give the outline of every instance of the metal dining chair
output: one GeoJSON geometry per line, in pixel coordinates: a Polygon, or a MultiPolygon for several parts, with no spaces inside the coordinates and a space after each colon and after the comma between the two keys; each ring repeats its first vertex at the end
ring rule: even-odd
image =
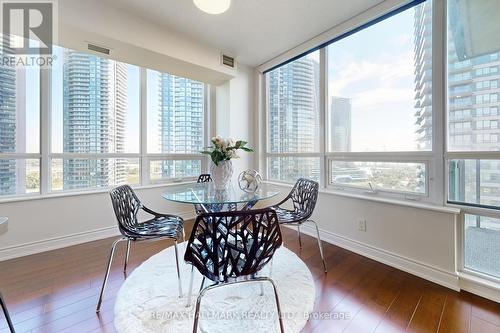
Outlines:
{"type": "Polygon", "coordinates": [[[179,265],[177,243],[180,238],[184,239],[184,222],[182,218],[178,216],[158,213],[144,206],[129,185],[124,185],[113,189],[110,192],[111,200],[118,223],[119,230],[123,237],[114,241],[112,245],[107,267],[99,298],[97,305],[96,312],[100,311],[103,296],[109,275],[115,251],[116,245],[122,241],[127,241],[127,245],[124,266],[124,272],[126,272],[130,251],[131,242],[154,239],[167,238],[174,240],[175,255],[178,283],[179,297],[182,297],[182,289],[179,265]],[[152,218],[143,222],[139,222],[137,215],[141,210],[153,216],[152,218]]]}
{"type": "Polygon", "coordinates": [[[194,272],[195,267],[204,277],[196,303],[193,332],[197,331],[201,301],[205,293],[213,289],[229,285],[254,282],[269,282],[273,287],[281,333],[284,332],[279,299],[275,283],[268,277],[257,277],[256,275],[272,258],[275,252],[282,245],[282,237],[276,212],[269,208],[260,210],[217,212],[202,214],[197,217],[190,237],[187,246],[184,258],[186,262],[192,265],[192,271],[188,301],[190,305],[194,272]],[[204,288],[205,278],[213,282],[210,286],[204,288]]]}
{"type": "Polygon", "coordinates": [[[316,205],[319,189],[319,184],[315,181],[303,178],[300,178],[285,199],[270,208],[276,211],[280,224],[293,226],[297,226],[298,231],[299,247],[302,248],[300,226],[308,222],[314,224],[316,230],[318,245],[325,273],[327,273],[322,244],[317,224],[314,220],[310,219],[316,205]],[[294,209],[286,209],[281,206],[290,201],[294,209]]]}
{"type": "Polygon", "coordinates": [[[5,302],[1,293],[0,294],[0,305],[2,309],[4,315],[7,322],[8,327],[11,333],[15,333],[15,330],[11,319],[9,313],[7,309],[7,306],[5,302]]]}
{"type": "MultiPolygon", "coordinates": [[[[15,330],[8,311],[6,303],[3,298],[2,294],[0,292],[0,306],[2,309],[2,311],[7,322],[7,324],[11,333],[15,333],[15,330]]],[[[8,218],[6,217],[0,216],[0,225],[1,225],[8,222],[8,218]]]]}

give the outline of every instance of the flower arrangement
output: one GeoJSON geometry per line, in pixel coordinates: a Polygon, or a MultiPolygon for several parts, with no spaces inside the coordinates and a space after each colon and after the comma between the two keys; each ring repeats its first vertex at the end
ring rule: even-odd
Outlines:
{"type": "Polygon", "coordinates": [[[246,152],[254,152],[253,148],[246,147],[248,142],[241,140],[236,140],[233,138],[223,138],[218,135],[211,139],[212,145],[205,150],[200,153],[210,155],[213,162],[217,167],[221,161],[228,161],[234,158],[239,158],[238,150],[242,150],[246,152]]]}

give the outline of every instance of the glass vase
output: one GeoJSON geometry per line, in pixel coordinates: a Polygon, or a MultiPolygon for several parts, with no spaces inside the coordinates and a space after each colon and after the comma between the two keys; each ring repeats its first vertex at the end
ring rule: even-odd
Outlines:
{"type": "Polygon", "coordinates": [[[211,176],[214,183],[215,189],[219,190],[223,190],[227,189],[230,183],[233,173],[233,166],[231,160],[221,161],[217,166],[212,162],[211,171],[211,176]]]}

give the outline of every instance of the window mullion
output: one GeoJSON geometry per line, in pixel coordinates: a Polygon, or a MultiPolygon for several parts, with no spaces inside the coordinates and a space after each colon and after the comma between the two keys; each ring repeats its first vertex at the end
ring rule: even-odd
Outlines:
{"type": "Polygon", "coordinates": [[[320,80],[320,84],[319,101],[320,99],[319,108],[320,108],[319,113],[320,113],[319,118],[319,131],[320,131],[319,135],[320,139],[319,146],[321,155],[320,168],[320,186],[326,188],[329,183],[327,169],[328,171],[327,161],[326,154],[325,156],[327,141],[326,134],[327,118],[326,113],[328,109],[328,79],[327,70],[328,66],[327,61],[327,51],[325,47],[320,50],[320,68],[319,72],[320,80]]]}
{"type": "Polygon", "coordinates": [[[50,192],[51,166],[50,156],[51,146],[51,90],[51,70],[47,68],[40,69],[40,148],[40,193],[43,195],[50,192]]]}
{"type": "MultiPolygon", "coordinates": [[[[216,105],[215,90],[212,85],[205,84],[204,91],[204,131],[203,146],[206,147],[209,145],[211,138],[216,135],[214,125],[216,120],[215,115],[216,105]]],[[[203,173],[208,173],[209,171],[208,165],[209,159],[208,155],[203,155],[201,169],[203,173]]]]}
{"type": "Polygon", "coordinates": [[[265,97],[260,101],[262,109],[262,119],[259,119],[259,127],[263,130],[260,136],[259,145],[261,152],[259,152],[259,160],[261,159],[264,160],[259,163],[259,167],[263,168],[263,172],[262,176],[266,179],[270,179],[269,166],[269,158],[268,154],[269,150],[269,128],[268,124],[269,112],[269,105],[268,76],[267,74],[261,74],[261,80],[262,86],[258,88],[260,88],[260,93],[265,97]]]}
{"type": "Polygon", "coordinates": [[[432,83],[432,108],[433,112],[432,119],[432,130],[433,136],[432,149],[433,155],[432,162],[430,166],[429,187],[431,201],[439,205],[445,204],[446,186],[446,178],[444,155],[446,145],[447,125],[446,119],[447,95],[446,91],[447,61],[447,35],[446,6],[444,1],[439,1],[433,0],[432,7],[432,83]]]}
{"type": "Polygon", "coordinates": [[[337,160],[364,161],[375,161],[400,162],[423,161],[427,161],[432,160],[434,155],[430,152],[337,152],[333,153],[326,153],[327,157],[337,160]]]}
{"type": "Polygon", "coordinates": [[[139,128],[140,136],[140,184],[144,186],[150,183],[149,178],[149,159],[147,155],[147,72],[145,68],[140,68],[140,130],[139,128]]]}

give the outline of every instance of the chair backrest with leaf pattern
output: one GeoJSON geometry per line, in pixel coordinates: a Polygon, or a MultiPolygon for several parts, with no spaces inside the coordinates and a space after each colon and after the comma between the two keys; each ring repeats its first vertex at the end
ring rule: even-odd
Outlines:
{"type": "Polygon", "coordinates": [[[220,212],[201,214],[196,219],[191,236],[189,240],[185,254],[185,260],[195,266],[201,274],[213,281],[223,282],[231,278],[255,274],[271,259],[275,252],[282,245],[282,237],[276,213],[273,209],[261,209],[257,210],[220,212]]]}
{"type": "Polygon", "coordinates": [[[110,193],[112,203],[119,227],[121,233],[125,235],[133,230],[138,223],[137,215],[139,211],[143,206],[142,204],[132,189],[129,185],[122,185],[111,190],[110,193]]]}
{"type": "Polygon", "coordinates": [[[309,179],[303,178],[299,178],[287,198],[291,199],[293,203],[294,210],[297,212],[301,212],[305,217],[305,218],[309,218],[312,214],[316,205],[319,190],[319,186],[318,182],[309,179]]]}

